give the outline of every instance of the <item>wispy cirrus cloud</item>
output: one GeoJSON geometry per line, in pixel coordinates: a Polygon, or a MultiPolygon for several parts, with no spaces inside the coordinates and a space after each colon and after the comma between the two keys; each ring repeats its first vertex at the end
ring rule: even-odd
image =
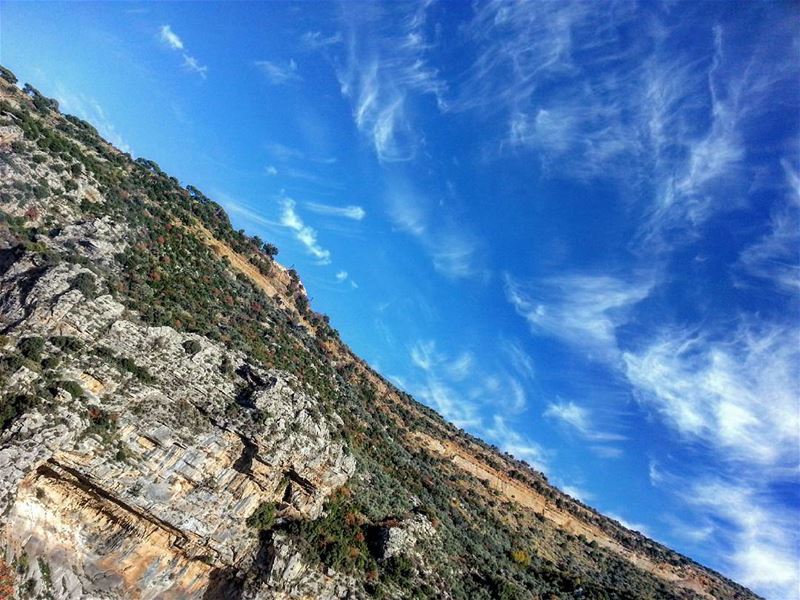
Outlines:
{"type": "MultiPolygon", "coordinates": [[[[673,470],[658,469],[654,484],[682,500],[685,506],[679,515],[665,515],[664,520],[669,524],[671,533],[692,547],[718,547],[722,566],[737,581],[772,599],[794,598],[800,586],[800,573],[796,557],[800,534],[794,525],[800,517],[800,511],[777,501],[770,490],[771,484],[756,470],[742,472],[738,469],[735,476],[720,474],[686,472],[682,465],[676,465],[673,470]]],[[[796,474],[790,474],[788,480],[796,479],[796,474]]]]}
{"type": "Polygon", "coordinates": [[[685,495],[686,502],[697,508],[706,519],[704,544],[714,538],[718,544],[731,546],[733,550],[724,556],[737,580],[774,598],[790,598],[795,596],[800,586],[800,572],[797,561],[797,549],[800,539],[796,525],[800,512],[788,510],[782,506],[775,505],[759,487],[714,477],[710,477],[695,482],[685,495]],[[728,523],[728,527],[719,527],[720,522],[728,523]]]}
{"type": "Polygon", "coordinates": [[[621,516],[617,513],[611,512],[606,512],[606,516],[617,521],[619,523],[624,527],[633,531],[637,531],[645,535],[650,536],[649,530],[647,526],[641,523],[633,522],[630,521],[621,516]]]}
{"type": "Polygon", "coordinates": [[[273,61],[265,60],[261,60],[254,63],[272,85],[280,85],[303,80],[298,71],[297,63],[293,59],[289,59],[285,64],[278,63],[273,61]]]}
{"type": "MultiPolygon", "coordinates": [[[[800,290],[800,175],[789,159],[785,159],[781,164],[786,178],[786,189],[781,196],[785,199],[774,208],[768,224],[769,230],[756,241],[742,250],[735,268],[737,276],[742,274],[772,284],[773,289],[796,295],[800,290]]],[[[740,276],[738,283],[742,284],[740,276]]]]}
{"type": "Polygon", "coordinates": [[[358,205],[338,206],[314,202],[305,202],[304,206],[309,210],[316,213],[328,216],[339,217],[357,221],[363,220],[366,216],[366,212],[364,208],[358,205]]]}
{"type": "Polygon", "coordinates": [[[199,75],[205,79],[207,75],[208,68],[200,63],[197,59],[186,51],[183,40],[174,32],[169,24],[165,24],[160,27],[159,32],[159,38],[161,42],[171,49],[180,52],[183,58],[183,65],[186,69],[199,75]]]}
{"type": "Polygon", "coordinates": [[[285,163],[296,161],[303,161],[316,163],[324,165],[328,165],[336,163],[337,158],[330,156],[323,156],[315,155],[298,148],[275,142],[266,143],[267,152],[276,160],[285,163]]]}
{"type": "Polygon", "coordinates": [[[415,394],[458,426],[484,432],[487,428],[483,414],[486,410],[499,410],[507,416],[519,413],[525,409],[527,404],[526,392],[520,381],[501,365],[480,365],[472,351],[462,351],[454,356],[440,350],[434,340],[419,340],[408,350],[411,363],[423,376],[423,381],[411,387],[415,394]]]}
{"type": "Polygon", "coordinates": [[[598,416],[594,415],[592,410],[584,406],[579,405],[572,401],[550,402],[542,415],[566,425],[588,441],[597,442],[617,442],[627,440],[626,436],[616,433],[605,431],[598,425],[598,416]]]}
{"type": "Polygon", "coordinates": [[[372,145],[379,160],[383,162],[407,161],[415,158],[424,136],[414,127],[413,104],[416,96],[431,95],[441,106],[446,85],[439,77],[437,70],[428,65],[427,54],[431,47],[426,20],[427,3],[421,3],[411,11],[404,5],[346,5],[344,18],[346,27],[345,39],[346,53],[337,70],[342,94],[352,102],[355,125],[372,145]]]}
{"type": "Polygon", "coordinates": [[[712,338],[703,332],[668,329],[637,351],[627,351],[622,356],[625,372],[642,404],[653,409],[674,429],[687,438],[709,445],[727,460],[741,461],[746,464],[758,465],[760,469],[794,467],[800,464],[800,417],[798,413],[797,392],[800,387],[800,334],[795,326],[742,323],[733,334],[712,338]]]}
{"type": "Polygon", "coordinates": [[[535,368],[533,360],[518,341],[511,339],[503,339],[501,342],[501,349],[507,358],[512,367],[521,378],[531,380],[535,380],[535,368]]]}
{"type": "MultiPolygon", "coordinates": [[[[531,152],[550,176],[609,181],[623,185],[646,217],[641,224],[641,245],[665,250],[677,240],[690,239],[710,215],[745,204],[748,175],[754,164],[744,161],[748,151],[748,134],[781,106],[769,100],[776,97],[792,97],[798,69],[774,43],[741,42],[741,33],[719,26],[696,33],[701,43],[688,48],[662,15],[623,0],[602,5],[587,3],[509,3],[497,0],[480,3],[464,34],[474,47],[474,58],[467,77],[449,96],[448,111],[478,111],[488,119],[502,119],[506,126],[500,137],[500,149],[531,152]],[[629,35],[634,26],[638,35],[629,35]]],[[[783,23],[774,30],[789,45],[792,32],[783,23]]]]}
{"type": "Polygon", "coordinates": [[[612,276],[576,274],[553,276],[532,284],[522,284],[507,274],[505,278],[505,291],[507,299],[519,314],[527,320],[534,334],[545,335],[559,339],[585,352],[595,360],[614,362],[619,356],[616,329],[626,322],[633,307],[648,296],[653,286],[653,280],[647,276],[631,282],[612,276]]]}
{"type": "Polygon", "coordinates": [[[539,444],[523,435],[507,423],[506,417],[494,414],[491,425],[484,430],[484,435],[490,440],[494,441],[500,449],[512,455],[518,459],[526,461],[531,467],[546,473],[549,452],[539,444]]]}
{"type": "Polygon", "coordinates": [[[306,31],[301,37],[301,41],[304,47],[309,50],[318,50],[323,49],[343,43],[343,35],[339,32],[327,35],[319,31],[306,31]]]}
{"type": "Polygon", "coordinates": [[[451,280],[470,279],[487,281],[491,274],[486,267],[485,254],[481,252],[482,246],[480,239],[467,226],[434,218],[430,209],[431,203],[423,194],[418,193],[408,181],[394,180],[389,188],[386,199],[390,218],[395,227],[417,239],[437,272],[451,280]]]}
{"type": "Polygon", "coordinates": [[[170,25],[162,25],[160,29],[160,39],[170,47],[175,50],[184,50],[184,44],[178,35],[173,32],[170,25]]]}
{"type": "Polygon", "coordinates": [[[281,199],[282,210],[280,218],[280,223],[285,227],[293,231],[295,237],[305,248],[307,252],[315,258],[318,264],[323,265],[330,264],[331,260],[331,255],[330,251],[320,246],[317,237],[317,232],[311,227],[305,224],[296,210],[296,201],[284,195],[281,199]]]}

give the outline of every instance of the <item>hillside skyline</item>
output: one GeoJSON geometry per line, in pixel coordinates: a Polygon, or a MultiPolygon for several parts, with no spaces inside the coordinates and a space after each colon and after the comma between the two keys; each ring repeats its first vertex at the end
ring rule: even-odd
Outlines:
{"type": "Polygon", "coordinates": [[[2,62],[70,112],[88,120],[121,149],[152,160],[225,206],[235,225],[278,245],[282,262],[300,270],[316,309],[328,314],[346,342],[392,381],[463,428],[542,470],[566,492],[770,597],[783,598],[797,588],[797,421],[798,261],[797,68],[786,49],[797,45],[796,10],[781,5],[669,7],[614,4],[605,12],[582,6],[484,4],[479,10],[441,4],[377,6],[359,12],[346,5],[322,5],[317,15],[302,14],[294,4],[262,5],[255,17],[241,6],[208,5],[203,12],[176,5],[28,5],[4,3],[2,62]],[[56,31],[70,44],[48,44],[56,31]]]}

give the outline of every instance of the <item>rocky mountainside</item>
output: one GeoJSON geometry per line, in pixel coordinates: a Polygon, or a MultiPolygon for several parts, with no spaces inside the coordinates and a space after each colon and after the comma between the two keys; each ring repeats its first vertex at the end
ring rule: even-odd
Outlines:
{"type": "Polygon", "coordinates": [[[57,104],[29,86],[20,89],[13,74],[3,68],[0,83],[0,511],[0,598],[465,598],[626,598],[735,599],[756,598],[750,591],[602,515],[551,486],[542,474],[459,430],[382,378],[349,350],[324,316],[313,311],[297,274],[276,263],[274,246],[233,230],[223,210],[194,187],[183,187],[151,161],[132,158],[107,144],[87,122],[59,113],[57,104]]]}

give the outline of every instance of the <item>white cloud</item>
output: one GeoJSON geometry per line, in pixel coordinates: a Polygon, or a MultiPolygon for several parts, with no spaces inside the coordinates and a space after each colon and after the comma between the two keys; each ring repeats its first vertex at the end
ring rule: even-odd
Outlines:
{"type": "Polygon", "coordinates": [[[782,165],[786,180],[786,188],[785,199],[773,210],[769,224],[769,230],[758,240],[744,249],[740,254],[737,266],[738,270],[750,276],[770,283],[778,290],[792,294],[800,293],[800,176],[789,160],[783,160],[782,165]]]}
{"type": "Polygon", "coordinates": [[[433,95],[440,104],[446,87],[436,71],[427,65],[426,58],[430,45],[426,40],[425,4],[421,4],[415,14],[408,14],[402,5],[377,6],[346,5],[345,18],[348,30],[346,38],[347,53],[337,72],[343,95],[352,101],[354,119],[357,127],[372,144],[378,159],[383,162],[407,161],[413,159],[424,139],[412,125],[411,106],[412,95],[433,95]],[[378,31],[384,33],[393,29],[394,34],[376,35],[378,31]]]}
{"type": "Polygon", "coordinates": [[[199,74],[201,77],[206,78],[208,69],[206,66],[200,64],[194,57],[187,54],[183,54],[184,63],[183,64],[186,69],[195,73],[199,74]]]}
{"type": "Polygon", "coordinates": [[[450,385],[430,373],[421,385],[415,387],[415,396],[441,414],[455,425],[462,428],[477,428],[482,421],[476,403],[466,401],[464,397],[450,385]]]}
{"type": "Polygon", "coordinates": [[[347,271],[340,271],[336,273],[335,277],[337,282],[343,282],[348,278],[348,274],[347,271]]]}
{"type": "MultiPolygon", "coordinates": [[[[448,104],[449,110],[477,112],[496,123],[498,116],[507,123],[500,149],[529,152],[541,162],[548,176],[612,180],[629,193],[629,201],[649,216],[640,231],[642,245],[667,247],[677,240],[690,239],[712,214],[740,206],[746,201],[749,167],[744,160],[748,150],[744,133],[760,127],[769,111],[785,110],[774,99],[796,88],[797,68],[779,43],[755,43],[719,26],[700,35],[691,46],[682,43],[656,14],[645,18],[636,3],[509,2],[493,0],[480,3],[463,33],[477,47],[465,82],[457,87],[448,104]]],[[[790,39],[776,31],[785,46],[790,39]]]]}
{"type": "Polygon", "coordinates": [[[485,258],[480,251],[480,241],[467,227],[450,223],[432,223],[430,201],[424,196],[416,191],[407,181],[394,180],[387,193],[387,200],[390,219],[398,229],[417,238],[425,252],[430,257],[433,267],[437,272],[450,279],[467,279],[488,280],[490,273],[484,266],[485,258]]]}
{"type": "Polygon", "coordinates": [[[266,169],[267,174],[271,176],[275,176],[279,173],[276,167],[272,165],[268,165],[266,169]]]}
{"type": "Polygon", "coordinates": [[[445,366],[446,372],[450,378],[456,381],[461,381],[467,378],[473,370],[474,364],[474,356],[469,352],[463,352],[460,356],[445,366]]]}
{"type": "Polygon", "coordinates": [[[594,445],[590,446],[590,450],[596,455],[602,458],[611,458],[613,459],[622,457],[624,453],[622,449],[618,447],[612,446],[594,445]]]}
{"type": "Polygon", "coordinates": [[[621,441],[627,438],[622,435],[603,431],[598,428],[597,419],[588,408],[583,407],[571,401],[565,402],[549,403],[544,413],[545,417],[552,418],[567,425],[586,439],[597,442],[606,442],[621,441]]]}
{"type": "Polygon", "coordinates": [[[453,358],[446,353],[439,351],[435,340],[420,340],[410,348],[409,353],[412,364],[423,373],[425,382],[417,387],[419,398],[437,410],[442,410],[445,417],[462,427],[471,427],[476,430],[483,430],[480,408],[490,406],[501,407],[507,413],[518,413],[526,407],[526,394],[524,388],[517,380],[502,369],[496,369],[478,364],[473,353],[469,351],[462,351],[453,358]]]}
{"type": "Polygon", "coordinates": [[[501,347],[503,352],[508,358],[515,371],[522,377],[529,380],[535,379],[535,371],[532,358],[528,355],[522,347],[517,341],[504,339],[501,343],[501,347]]]}
{"type": "Polygon", "coordinates": [[[306,49],[313,50],[325,49],[342,43],[343,39],[342,34],[339,32],[327,36],[319,31],[308,31],[301,36],[301,40],[306,49]]]}
{"type": "Polygon", "coordinates": [[[434,366],[439,364],[443,360],[435,355],[435,342],[431,340],[417,342],[411,349],[410,356],[413,364],[424,371],[430,371],[434,366]]]}
{"type": "Polygon", "coordinates": [[[426,208],[418,195],[408,190],[398,186],[392,186],[388,194],[389,214],[393,224],[401,230],[416,237],[421,237],[428,230],[428,217],[426,208]]]}
{"type": "Polygon", "coordinates": [[[685,501],[704,513],[708,519],[704,544],[709,544],[708,538],[713,538],[716,543],[733,549],[722,556],[738,582],[755,589],[775,600],[795,597],[800,587],[800,571],[797,558],[797,549],[800,538],[796,525],[800,516],[796,510],[788,511],[784,508],[773,506],[756,487],[730,482],[717,478],[709,478],[695,482],[685,495],[685,501]],[[718,526],[722,521],[726,527],[718,526]]]}
{"type": "Polygon", "coordinates": [[[618,356],[616,328],[627,322],[632,307],[647,297],[652,287],[651,280],[631,282],[608,276],[575,274],[550,277],[529,286],[523,286],[507,275],[505,279],[505,292],[508,300],[519,314],[527,320],[534,334],[551,336],[560,339],[578,349],[587,352],[592,359],[613,362],[618,356]]]}
{"type": "Polygon", "coordinates": [[[160,40],[171,49],[180,52],[183,58],[183,67],[187,70],[197,74],[205,79],[207,75],[208,69],[206,66],[200,64],[198,60],[187,52],[183,41],[171,28],[169,24],[160,26],[159,34],[160,40]]]}
{"type": "Polygon", "coordinates": [[[573,485],[560,485],[559,487],[563,492],[576,499],[584,503],[589,502],[595,496],[587,491],[583,489],[573,485]]]}
{"type": "Polygon", "coordinates": [[[311,155],[301,149],[274,142],[266,143],[266,148],[270,155],[276,160],[282,163],[287,163],[297,161],[307,161],[327,165],[336,163],[336,157],[318,156],[311,155]]]}
{"type": "Polygon", "coordinates": [[[465,232],[452,229],[441,231],[427,240],[426,245],[436,271],[449,278],[454,279],[469,278],[477,276],[485,277],[486,273],[476,268],[475,254],[477,250],[477,240],[465,232]]]}
{"type": "Polygon", "coordinates": [[[734,334],[720,339],[711,339],[706,335],[678,330],[668,330],[638,352],[625,352],[623,358],[627,377],[635,387],[639,401],[661,415],[669,425],[686,437],[708,444],[727,459],[765,467],[786,463],[796,466],[800,444],[800,418],[796,393],[800,386],[800,335],[795,327],[743,325],[734,334]]]}
{"type": "Polygon", "coordinates": [[[184,44],[178,35],[173,32],[170,25],[162,25],[160,29],[160,39],[174,50],[183,50],[184,44]]]}
{"type": "Polygon", "coordinates": [[[264,60],[255,62],[256,65],[273,85],[282,85],[290,82],[299,81],[302,79],[297,71],[297,63],[291,58],[285,65],[270,61],[264,60]]]}
{"type": "Polygon", "coordinates": [[[316,231],[304,223],[295,209],[297,203],[292,199],[284,196],[281,200],[282,210],[280,221],[282,225],[288,228],[294,232],[295,237],[317,261],[317,263],[322,265],[331,263],[331,256],[330,252],[319,245],[316,231]]]}
{"type": "Polygon", "coordinates": [[[306,153],[296,148],[290,147],[280,143],[274,142],[270,142],[266,146],[268,152],[275,158],[280,161],[285,162],[294,159],[299,159],[301,160],[306,158],[306,153]]]}
{"type": "Polygon", "coordinates": [[[362,220],[366,215],[366,211],[360,206],[355,205],[343,206],[336,206],[313,202],[307,202],[303,205],[313,212],[320,214],[350,219],[358,221],[362,220]]]}

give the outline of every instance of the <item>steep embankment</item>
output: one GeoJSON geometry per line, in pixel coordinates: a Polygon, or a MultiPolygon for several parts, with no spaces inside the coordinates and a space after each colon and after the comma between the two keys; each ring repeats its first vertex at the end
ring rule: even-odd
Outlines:
{"type": "Polygon", "coordinates": [[[151,161],[131,158],[106,143],[89,124],[59,113],[54,102],[31,88],[17,89],[12,73],[0,71],[0,536],[0,589],[11,579],[17,598],[534,598],[755,598],[748,590],[597,513],[550,486],[544,476],[457,429],[382,378],[349,350],[324,316],[313,311],[297,274],[273,261],[274,248],[233,230],[223,210],[190,185],[185,188],[151,161]]]}

